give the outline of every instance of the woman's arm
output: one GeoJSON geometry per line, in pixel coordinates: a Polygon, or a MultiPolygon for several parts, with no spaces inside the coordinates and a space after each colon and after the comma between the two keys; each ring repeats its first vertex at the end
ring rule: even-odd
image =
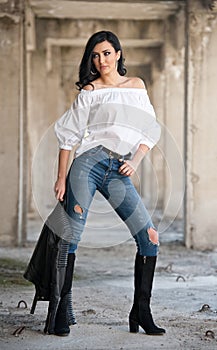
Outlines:
{"type": "Polygon", "coordinates": [[[57,180],[55,183],[54,190],[56,194],[56,199],[62,201],[63,201],[66,187],[66,183],[67,169],[70,152],[70,150],[60,149],[59,155],[58,172],[57,176],[57,180]]]}
{"type": "Polygon", "coordinates": [[[128,160],[124,161],[124,164],[119,168],[119,172],[124,175],[129,176],[133,175],[137,169],[140,163],[148,151],[149,149],[149,147],[144,144],[140,144],[140,145],[135,154],[132,160],[128,160]]]}

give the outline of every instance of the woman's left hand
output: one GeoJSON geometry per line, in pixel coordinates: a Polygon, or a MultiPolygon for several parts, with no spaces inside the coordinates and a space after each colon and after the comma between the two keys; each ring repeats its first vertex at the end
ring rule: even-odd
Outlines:
{"type": "Polygon", "coordinates": [[[133,164],[133,162],[129,160],[125,161],[124,162],[120,167],[119,170],[120,175],[121,174],[127,176],[131,176],[135,173],[136,169],[134,169],[133,164]]]}
{"type": "MultiPolygon", "coordinates": [[[[124,160],[124,163],[120,166],[119,171],[122,175],[129,176],[133,175],[136,171],[140,163],[149,149],[149,147],[143,144],[140,144],[140,145],[136,152],[134,156],[131,160],[124,160]]],[[[123,160],[119,159],[120,162],[123,160]]]]}

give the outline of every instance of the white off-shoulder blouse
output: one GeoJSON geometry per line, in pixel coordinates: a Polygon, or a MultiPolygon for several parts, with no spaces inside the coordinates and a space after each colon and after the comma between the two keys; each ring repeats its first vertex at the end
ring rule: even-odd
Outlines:
{"type": "Polygon", "coordinates": [[[99,145],[102,145],[115,152],[124,155],[131,152],[133,156],[140,144],[145,144],[151,149],[158,141],[160,137],[160,126],[157,122],[154,110],[147,93],[147,89],[131,88],[104,88],[93,90],[81,90],[74,102],[71,106],[55,124],[55,132],[59,142],[60,149],[70,150],[79,143],[79,146],[76,151],[76,157],[88,150],[99,145]]]}

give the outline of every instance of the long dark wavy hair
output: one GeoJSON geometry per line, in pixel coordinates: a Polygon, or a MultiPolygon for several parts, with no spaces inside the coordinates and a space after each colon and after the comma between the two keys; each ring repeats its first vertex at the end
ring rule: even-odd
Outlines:
{"type": "Polygon", "coordinates": [[[86,45],[79,69],[79,81],[75,83],[80,91],[85,85],[91,84],[95,80],[100,77],[100,73],[96,69],[92,59],[92,53],[95,46],[99,43],[104,41],[108,41],[113,47],[116,52],[120,51],[121,53],[118,62],[117,70],[120,75],[123,76],[128,72],[124,66],[124,61],[122,53],[122,49],[119,40],[115,34],[109,31],[100,31],[93,34],[89,39],[86,45]]]}

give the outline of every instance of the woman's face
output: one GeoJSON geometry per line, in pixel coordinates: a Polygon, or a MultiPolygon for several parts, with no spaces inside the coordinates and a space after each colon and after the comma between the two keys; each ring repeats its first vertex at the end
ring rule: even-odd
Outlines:
{"type": "Polygon", "coordinates": [[[115,70],[117,70],[117,62],[120,57],[120,51],[116,52],[112,45],[107,41],[103,41],[95,46],[92,53],[92,61],[96,69],[100,74],[101,75],[105,75],[110,73],[115,70]]]}

